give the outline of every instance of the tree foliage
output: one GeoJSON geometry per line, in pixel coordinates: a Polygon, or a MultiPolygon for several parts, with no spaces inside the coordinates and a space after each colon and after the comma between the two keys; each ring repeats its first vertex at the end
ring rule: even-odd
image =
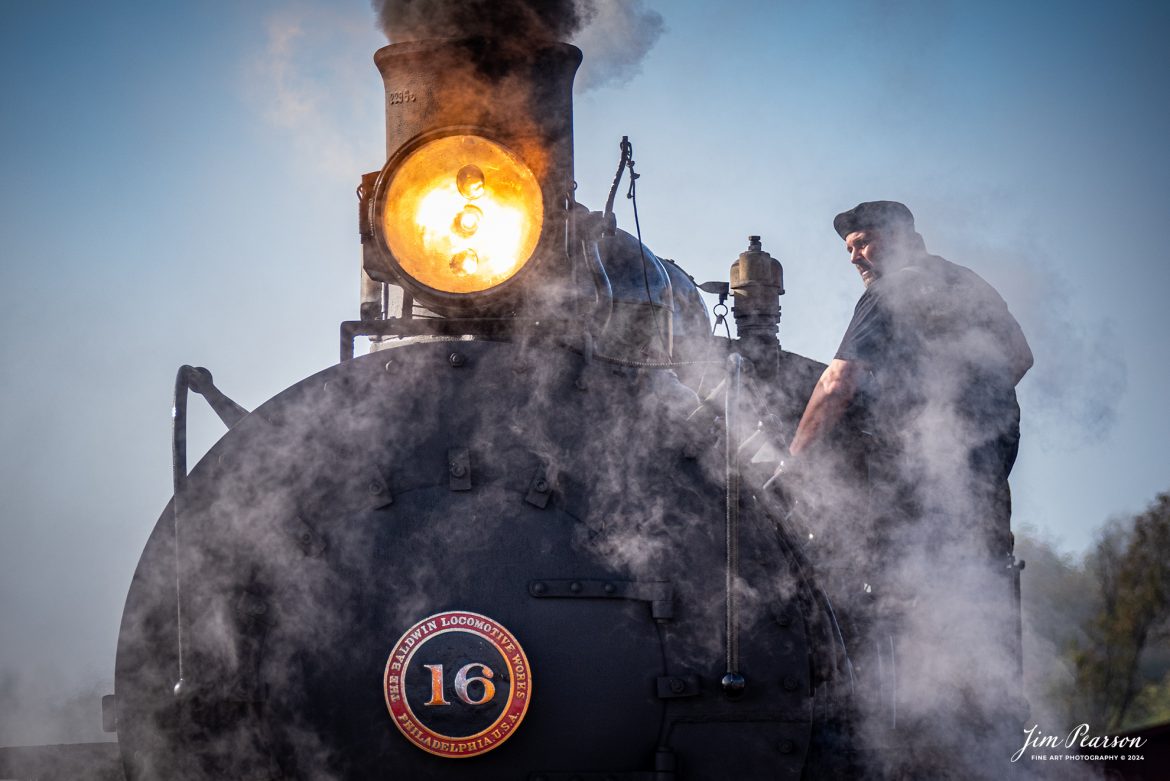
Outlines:
{"type": "Polygon", "coordinates": [[[1170,657],[1165,646],[1170,627],[1170,493],[1163,493],[1142,513],[1133,518],[1111,521],[1100,534],[1095,548],[1084,564],[1094,584],[1096,607],[1071,651],[1075,667],[1077,696],[1087,715],[1109,730],[1120,729],[1170,715],[1170,679],[1167,675],[1170,657]]]}

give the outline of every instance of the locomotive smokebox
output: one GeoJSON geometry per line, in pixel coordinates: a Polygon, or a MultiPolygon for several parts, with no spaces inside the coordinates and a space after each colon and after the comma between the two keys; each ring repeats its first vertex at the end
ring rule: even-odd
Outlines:
{"type": "Polygon", "coordinates": [[[369,233],[362,265],[373,280],[400,285],[431,309],[448,315],[514,307],[525,277],[553,278],[566,274],[567,217],[573,189],[572,85],[582,54],[574,45],[547,41],[528,42],[525,47],[489,38],[401,42],[382,48],[373,57],[385,83],[388,160],[365,204],[369,233]]]}

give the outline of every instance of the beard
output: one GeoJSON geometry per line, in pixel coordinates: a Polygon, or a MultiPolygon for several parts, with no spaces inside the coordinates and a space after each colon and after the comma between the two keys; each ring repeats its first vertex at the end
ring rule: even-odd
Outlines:
{"type": "Polygon", "coordinates": [[[875,267],[871,266],[865,267],[858,267],[858,271],[863,283],[864,287],[867,288],[881,276],[875,267]]]}

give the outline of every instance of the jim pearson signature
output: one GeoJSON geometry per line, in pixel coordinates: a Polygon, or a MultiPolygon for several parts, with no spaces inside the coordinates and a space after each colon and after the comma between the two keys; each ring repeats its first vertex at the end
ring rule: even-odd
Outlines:
{"type": "Polygon", "coordinates": [[[1012,762],[1018,761],[1028,748],[1055,748],[1060,747],[1069,748],[1076,746],[1083,748],[1141,748],[1146,742],[1146,738],[1117,736],[1089,736],[1090,726],[1086,723],[1082,723],[1063,737],[1059,735],[1044,735],[1036,725],[1025,731],[1026,736],[1023,745],[1011,757],[1012,762]]]}

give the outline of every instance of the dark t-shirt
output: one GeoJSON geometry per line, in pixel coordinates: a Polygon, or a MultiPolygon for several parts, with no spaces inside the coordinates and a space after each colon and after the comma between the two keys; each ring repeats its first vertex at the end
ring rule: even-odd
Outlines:
{"type": "Polygon", "coordinates": [[[860,390],[860,400],[876,433],[888,440],[894,438],[907,422],[929,406],[933,415],[954,414],[958,426],[969,430],[970,446],[978,446],[978,439],[996,437],[1019,416],[1014,394],[1014,368],[1024,361],[1028,348],[1017,323],[996,291],[973,271],[936,256],[922,255],[906,266],[877,278],[862,294],[835,358],[862,363],[867,372],[860,390]]]}

